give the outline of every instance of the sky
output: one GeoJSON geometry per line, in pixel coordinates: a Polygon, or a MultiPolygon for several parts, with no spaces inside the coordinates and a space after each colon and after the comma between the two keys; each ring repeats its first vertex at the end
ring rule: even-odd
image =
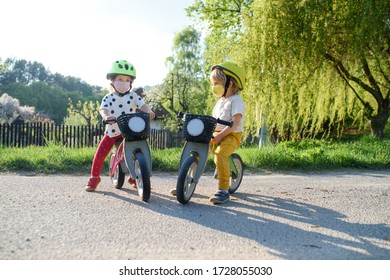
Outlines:
{"type": "Polygon", "coordinates": [[[173,39],[175,34],[194,23],[186,14],[184,9],[194,3],[194,0],[12,0],[0,0],[0,57],[3,61],[7,58],[23,59],[40,62],[52,73],[58,72],[63,75],[77,77],[90,84],[105,87],[109,85],[106,74],[115,60],[125,59],[133,64],[137,72],[137,78],[134,83],[134,87],[153,86],[161,83],[167,73],[165,59],[172,54],[173,39]]]}

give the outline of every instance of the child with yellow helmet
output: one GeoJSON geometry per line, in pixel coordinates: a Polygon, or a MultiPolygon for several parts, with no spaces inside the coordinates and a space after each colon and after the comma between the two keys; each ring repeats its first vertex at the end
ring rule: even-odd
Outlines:
{"type": "MultiPolygon", "coordinates": [[[[149,114],[150,119],[156,117],[154,113],[141,97],[131,90],[132,84],[136,78],[136,71],[133,65],[125,60],[118,60],[113,63],[110,70],[106,76],[110,81],[110,86],[111,92],[103,97],[99,111],[100,114],[105,121],[113,120],[123,114],[136,113],[137,109],[149,114]]],[[[100,142],[94,157],[91,170],[91,176],[85,188],[85,190],[90,192],[95,190],[101,180],[100,175],[105,159],[116,141],[122,137],[119,127],[116,123],[110,123],[106,125],[104,136],[100,142]]]]}
{"type": "Polygon", "coordinates": [[[219,98],[213,110],[212,115],[214,118],[218,118],[222,120],[229,121],[233,123],[232,127],[219,124],[218,123],[214,133],[214,137],[210,143],[211,149],[214,150],[214,160],[218,175],[218,191],[208,200],[215,204],[225,203],[230,200],[229,189],[230,170],[228,157],[240,146],[243,129],[245,104],[239,93],[244,88],[245,78],[245,74],[244,70],[234,63],[230,62],[224,62],[213,66],[210,75],[210,79],[212,87],[212,92],[219,98]]]}

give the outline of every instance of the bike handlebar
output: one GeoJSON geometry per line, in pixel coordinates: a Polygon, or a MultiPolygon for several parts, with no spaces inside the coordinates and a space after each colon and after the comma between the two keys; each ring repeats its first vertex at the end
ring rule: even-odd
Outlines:
{"type": "MultiPolygon", "coordinates": [[[[222,120],[218,118],[217,120],[216,118],[217,123],[231,127],[233,126],[233,121],[228,121],[222,120]]],[[[179,119],[182,119],[185,115],[184,113],[180,111],[177,115],[178,120],[179,119]]]]}
{"type": "Polygon", "coordinates": [[[233,126],[233,121],[226,121],[219,119],[217,119],[217,123],[231,127],[233,126]]]}
{"type": "MultiPolygon", "coordinates": [[[[112,123],[116,123],[117,121],[117,120],[114,116],[112,119],[104,120],[102,120],[103,125],[106,125],[112,123]]],[[[155,114],[154,120],[158,119],[157,118],[157,115],[155,114]]]]}
{"type": "Polygon", "coordinates": [[[116,118],[112,118],[114,119],[104,120],[101,122],[105,125],[111,123],[111,122],[116,123],[117,122],[116,118]]]}

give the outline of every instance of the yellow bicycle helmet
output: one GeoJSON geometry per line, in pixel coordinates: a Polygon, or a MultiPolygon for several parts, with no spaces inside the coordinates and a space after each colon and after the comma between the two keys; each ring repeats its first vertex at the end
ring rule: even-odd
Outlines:
{"type": "Polygon", "coordinates": [[[236,81],[237,85],[240,90],[243,90],[245,85],[245,81],[246,75],[244,70],[236,64],[232,62],[222,62],[222,63],[214,65],[212,68],[213,71],[216,68],[221,69],[225,75],[231,77],[236,81]]]}

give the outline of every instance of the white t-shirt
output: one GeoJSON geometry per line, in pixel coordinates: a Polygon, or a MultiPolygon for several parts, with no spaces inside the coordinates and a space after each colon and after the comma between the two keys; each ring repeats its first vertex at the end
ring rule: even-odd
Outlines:
{"type": "MultiPolygon", "coordinates": [[[[123,114],[136,113],[136,110],[141,108],[145,103],[143,99],[134,92],[131,92],[122,96],[114,92],[113,92],[104,96],[101,103],[100,109],[106,109],[111,116],[118,117],[123,114]]],[[[112,124],[107,124],[105,128],[105,134],[112,138],[121,134],[119,127],[116,123],[112,124]]]]}
{"type": "MultiPolygon", "coordinates": [[[[242,132],[243,130],[244,118],[245,104],[243,100],[239,94],[235,94],[226,98],[220,98],[217,102],[213,110],[212,114],[214,118],[218,118],[225,121],[232,121],[234,115],[239,114],[243,115],[239,123],[234,132],[242,132]]],[[[217,124],[216,130],[219,131],[223,130],[225,127],[225,125],[217,124]]]]}

